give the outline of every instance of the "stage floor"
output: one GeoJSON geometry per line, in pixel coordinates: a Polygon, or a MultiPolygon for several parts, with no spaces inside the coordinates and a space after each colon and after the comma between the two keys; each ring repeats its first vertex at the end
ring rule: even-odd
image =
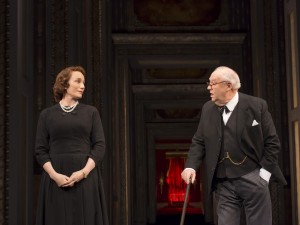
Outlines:
{"type": "MultiPolygon", "coordinates": [[[[180,225],[181,215],[182,214],[173,214],[171,215],[158,215],[157,218],[156,223],[152,225],[180,225]]],[[[204,221],[204,216],[201,214],[187,214],[185,217],[184,225],[206,225],[204,221]]]]}

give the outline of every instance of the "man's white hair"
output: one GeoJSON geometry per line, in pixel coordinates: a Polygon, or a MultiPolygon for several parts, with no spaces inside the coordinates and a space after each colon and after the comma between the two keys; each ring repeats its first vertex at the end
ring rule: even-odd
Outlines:
{"type": "Polygon", "coordinates": [[[219,72],[220,76],[226,81],[230,82],[232,84],[232,88],[235,90],[238,90],[241,86],[240,80],[238,74],[232,69],[228,67],[224,66],[219,66],[221,67],[217,67],[213,72],[219,72]]]}

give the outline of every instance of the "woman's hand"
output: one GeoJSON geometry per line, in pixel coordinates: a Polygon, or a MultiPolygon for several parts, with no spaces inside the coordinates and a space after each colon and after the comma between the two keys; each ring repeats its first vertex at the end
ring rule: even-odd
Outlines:
{"type": "Polygon", "coordinates": [[[71,176],[69,178],[67,182],[63,185],[61,186],[64,187],[72,187],[76,184],[75,183],[79,182],[83,179],[85,178],[85,173],[81,170],[79,171],[73,172],[71,176]]]}
{"type": "Polygon", "coordinates": [[[62,187],[68,183],[70,179],[68,176],[61,174],[57,173],[53,173],[55,174],[50,175],[51,179],[54,180],[59,187],[62,187]]]}
{"type": "Polygon", "coordinates": [[[70,178],[67,176],[56,172],[52,166],[52,163],[50,161],[46,162],[43,166],[43,169],[47,172],[51,179],[55,181],[58,186],[61,187],[68,183],[70,178]]]}
{"type": "Polygon", "coordinates": [[[69,178],[69,180],[61,187],[72,187],[76,184],[75,183],[79,182],[87,177],[91,171],[95,168],[96,165],[93,159],[89,158],[85,166],[85,167],[78,171],[72,173],[72,174],[69,178]]]}

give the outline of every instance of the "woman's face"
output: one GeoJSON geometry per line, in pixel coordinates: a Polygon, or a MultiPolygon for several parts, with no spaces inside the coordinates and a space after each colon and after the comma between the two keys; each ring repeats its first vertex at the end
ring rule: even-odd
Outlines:
{"type": "Polygon", "coordinates": [[[74,99],[78,99],[82,98],[83,93],[85,88],[85,79],[82,73],[78,71],[73,71],[69,80],[69,86],[66,91],[65,97],[70,97],[74,99]]]}

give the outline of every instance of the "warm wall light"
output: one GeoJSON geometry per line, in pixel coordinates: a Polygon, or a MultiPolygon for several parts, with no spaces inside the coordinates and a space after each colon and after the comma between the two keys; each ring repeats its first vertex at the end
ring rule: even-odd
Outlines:
{"type": "Polygon", "coordinates": [[[164,180],[164,176],[162,172],[161,173],[159,180],[160,190],[161,196],[163,194],[163,190],[164,180]]]}

